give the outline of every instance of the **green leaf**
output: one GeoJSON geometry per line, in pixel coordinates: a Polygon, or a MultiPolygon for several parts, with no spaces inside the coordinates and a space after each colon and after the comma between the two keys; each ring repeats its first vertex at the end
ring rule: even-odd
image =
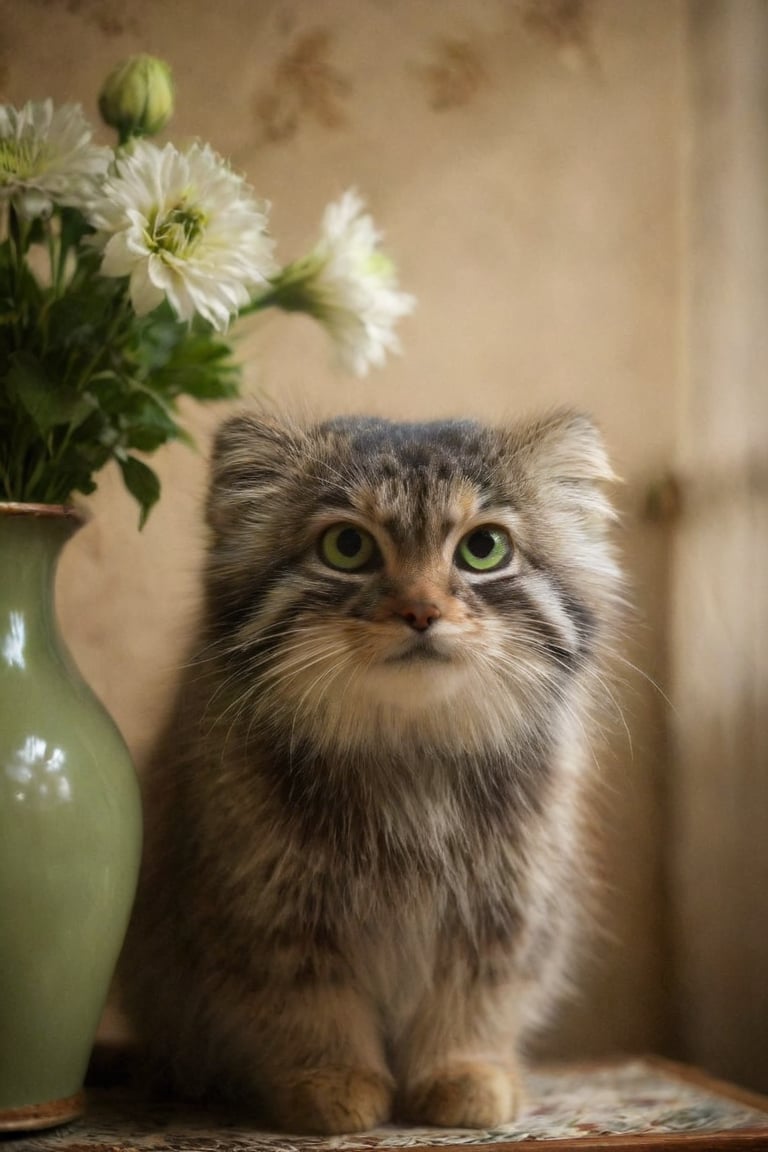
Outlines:
{"type": "Polygon", "coordinates": [[[10,367],[6,377],[6,384],[9,394],[14,396],[27,412],[40,434],[44,437],[53,427],[67,425],[72,429],[77,428],[93,411],[93,400],[71,388],[64,387],[50,377],[43,365],[32,353],[20,351],[10,356],[10,367]]]}
{"type": "Polygon", "coordinates": [[[160,484],[159,479],[154,471],[136,457],[130,456],[118,459],[126,487],[139,504],[141,509],[139,524],[139,529],[143,528],[152,507],[159,499],[160,491],[160,484]]]}
{"type": "Polygon", "coordinates": [[[135,410],[124,417],[125,425],[125,442],[128,447],[144,452],[152,452],[168,441],[179,437],[180,428],[169,412],[148,393],[136,398],[135,410]]]}
{"type": "Polygon", "coordinates": [[[47,311],[47,341],[50,348],[67,350],[76,347],[82,349],[84,361],[89,362],[92,358],[95,350],[103,344],[104,334],[120,301],[120,284],[116,281],[103,278],[99,281],[71,282],[65,294],[52,302],[47,311]]]}
{"type": "Polygon", "coordinates": [[[161,308],[144,321],[133,355],[147,387],[158,395],[172,399],[184,394],[200,400],[211,400],[231,398],[237,395],[240,371],[232,358],[232,349],[230,343],[216,335],[209,326],[201,327],[183,324],[161,308]]]}
{"type": "Polygon", "coordinates": [[[239,378],[235,372],[227,370],[221,371],[194,366],[184,370],[175,368],[158,371],[148,382],[156,390],[172,398],[182,395],[186,395],[201,401],[210,401],[236,398],[239,391],[239,378]]]}

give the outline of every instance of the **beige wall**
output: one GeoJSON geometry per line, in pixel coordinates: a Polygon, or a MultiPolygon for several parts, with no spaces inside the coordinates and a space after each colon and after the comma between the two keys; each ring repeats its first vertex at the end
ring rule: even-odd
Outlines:
{"type": "MultiPolygon", "coordinates": [[[[621,475],[622,539],[638,608],[624,651],[643,673],[626,670],[618,693],[632,741],[617,713],[603,771],[601,872],[605,881],[605,927],[582,1003],[560,1025],[559,1050],[649,1049],[667,1043],[665,925],[661,843],[665,742],[662,698],[645,677],[665,678],[663,627],[667,574],[666,534],[641,517],[646,484],[672,460],[679,315],[680,102],[684,21],[677,0],[254,0],[132,0],[2,0],[3,41],[0,58],[3,97],[15,103],[42,96],[81,101],[95,119],[95,95],[105,71],[128,52],[147,50],[166,57],[176,73],[179,108],[171,136],[178,143],[198,134],[227,156],[274,205],[273,224],[284,259],[300,254],[312,239],[324,204],[351,183],[364,194],[420,307],[401,328],[406,354],[363,382],[340,378],[329,366],[325,338],[306,320],[272,315],[253,324],[240,343],[249,390],[325,411],[366,410],[405,417],[463,413],[498,418],[562,401],[592,410],[601,421],[621,475]]],[[[199,509],[204,458],[174,447],[157,458],[165,495],[143,535],[136,534],[134,506],[107,473],[93,504],[94,519],[69,548],[61,573],[60,599],[66,633],[84,671],[116,717],[141,765],[183,654],[186,622],[194,611],[202,534],[199,509]]],[[[221,411],[189,411],[202,446],[221,411]]]]}

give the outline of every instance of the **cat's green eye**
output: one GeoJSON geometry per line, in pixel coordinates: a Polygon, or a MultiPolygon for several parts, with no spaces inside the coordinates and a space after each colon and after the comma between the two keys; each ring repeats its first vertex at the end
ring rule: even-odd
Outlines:
{"type": "Polygon", "coordinates": [[[512,544],[505,530],[496,527],[483,525],[472,530],[460,541],[456,555],[457,563],[463,568],[477,572],[489,572],[503,567],[510,561],[512,554],[512,544]]]}
{"type": "Polygon", "coordinates": [[[320,555],[328,565],[338,570],[351,572],[361,570],[375,560],[378,554],[376,544],[372,535],[364,529],[349,523],[341,523],[326,529],[320,541],[320,555]]]}

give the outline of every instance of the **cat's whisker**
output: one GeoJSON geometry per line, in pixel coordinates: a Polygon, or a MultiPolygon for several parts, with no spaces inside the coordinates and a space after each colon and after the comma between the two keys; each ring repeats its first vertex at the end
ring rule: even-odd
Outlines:
{"type": "Polygon", "coordinates": [[[320,645],[308,652],[296,652],[291,659],[286,661],[280,660],[266,673],[266,678],[276,685],[282,685],[296,679],[306,671],[320,662],[325,661],[335,655],[344,653],[344,649],[328,639],[325,644],[320,645]]]}
{"type": "MultiPolygon", "coordinates": [[[[226,642],[220,636],[213,640],[200,649],[198,655],[190,659],[184,667],[193,667],[197,663],[222,660],[235,655],[240,655],[250,647],[253,642],[244,644],[238,636],[226,642]],[[203,654],[211,652],[210,657],[203,654]]],[[[316,624],[310,621],[302,621],[301,632],[297,632],[297,625],[294,620],[287,624],[281,624],[279,629],[268,628],[259,630],[258,637],[258,642],[263,644],[274,641],[281,641],[287,636],[294,634],[302,636],[311,635],[316,632],[321,633],[326,630],[326,626],[316,624]]]]}
{"type": "MultiPolygon", "coordinates": [[[[255,677],[267,668],[266,676],[270,676],[270,668],[273,672],[276,661],[274,652],[253,656],[249,656],[242,666],[238,666],[229,676],[221,680],[216,689],[210,697],[207,710],[210,710],[213,705],[232,683],[238,680],[255,677]]],[[[311,647],[312,632],[309,640],[297,637],[295,643],[280,646],[280,653],[297,653],[292,662],[280,661],[283,667],[292,663],[300,664],[303,660],[315,654],[315,649],[311,647]]],[[[323,636],[325,630],[317,629],[318,635],[323,636]]]]}
{"type": "MultiPolygon", "coordinates": [[[[589,673],[590,678],[598,684],[602,692],[612,704],[613,710],[618,719],[625,734],[630,758],[634,756],[632,737],[621,703],[611,688],[607,678],[599,672],[597,666],[591,665],[589,673]]],[[[546,649],[541,641],[531,637],[528,642],[533,646],[537,645],[542,652],[546,654],[546,649]]],[[[549,654],[552,661],[568,672],[568,664],[549,654]]]]}
{"type": "Polygon", "coordinates": [[[309,659],[296,660],[295,667],[283,668],[271,668],[264,672],[260,681],[253,681],[242,694],[216,715],[215,722],[220,723],[234,710],[234,722],[236,723],[252,700],[262,696],[272,700],[276,694],[283,690],[294,680],[309,668],[326,659],[326,653],[323,651],[309,659]]]}
{"type": "Polygon", "coordinates": [[[289,744],[292,753],[295,746],[296,726],[303,707],[308,697],[313,694],[325,678],[326,683],[317,696],[314,702],[314,710],[318,711],[321,703],[323,694],[328,692],[334,681],[348,662],[348,656],[346,660],[338,660],[336,664],[324,669],[310,684],[300,698],[295,708],[289,744]]]}
{"type": "MultiPolygon", "coordinates": [[[[560,711],[569,717],[581,732],[587,737],[587,730],[583,720],[574,708],[559,682],[547,683],[548,673],[538,667],[532,670],[530,681],[525,686],[532,714],[538,714],[542,709],[551,708],[554,697],[560,711]]],[[[482,651],[473,654],[482,666],[485,676],[495,677],[508,692],[510,682],[519,684],[521,665],[521,659],[519,654],[515,657],[494,651],[492,655],[482,651]]],[[[568,670],[568,666],[561,661],[562,670],[568,670]]]]}
{"type": "MultiPolygon", "coordinates": [[[[676,714],[678,710],[671,699],[658,682],[652,676],[630,660],[624,657],[617,651],[613,651],[609,659],[617,661],[629,669],[630,672],[640,677],[657,692],[667,706],[676,714]]],[[[623,682],[629,686],[630,680],[626,678],[623,682]]]]}
{"type": "MultiPolygon", "coordinates": [[[[551,686],[557,689],[556,694],[559,706],[579,728],[585,737],[589,735],[586,725],[571,703],[568,695],[560,682],[551,686]]],[[[571,669],[567,662],[555,657],[538,638],[527,635],[525,641],[526,645],[532,648],[557,666],[565,673],[569,673],[571,669]]],[[[494,668],[500,663],[504,668],[514,676],[519,674],[519,660],[494,652],[493,661],[494,668]]],[[[542,689],[538,694],[539,698],[538,706],[545,704],[549,690],[542,689]]],[[[597,680],[601,679],[594,669],[590,672],[597,680]]]]}

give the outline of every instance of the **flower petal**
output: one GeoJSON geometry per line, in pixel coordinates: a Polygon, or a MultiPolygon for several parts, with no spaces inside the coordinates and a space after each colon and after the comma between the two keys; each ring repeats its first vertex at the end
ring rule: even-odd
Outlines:
{"type": "Polygon", "coordinates": [[[319,240],[309,257],[288,267],[277,282],[278,302],[281,280],[290,294],[290,307],[300,307],[314,315],[324,324],[334,340],[341,365],[360,375],[365,375],[371,365],[382,365],[388,352],[397,352],[400,346],[394,331],[394,324],[415,307],[415,299],[398,288],[394,266],[378,247],[382,236],[369,216],[364,214],[363,202],[354,190],[349,190],[325,211],[319,240]]]}
{"type": "Polygon", "coordinates": [[[152,311],[162,303],[164,293],[153,282],[150,276],[150,267],[148,263],[137,262],[134,266],[130,280],[130,294],[132,305],[137,316],[143,316],[152,311]]]}
{"type": "Polygon", "coordinates": [[[21,110],[5,105],[0,116],[0,139],[3,148],[4,164],[0,177],[0,189],[3,196],[13,196],[25,214],[32,216],[49,212],[54,204],[84,207],[95,194],[96,183],[105,173],[112,156],[111,149],[91,145],[91,130],[78,105],[65,104],[54,108],[51,99],[40,102],[28,102],[21,110]]]}
{"type": "Polygon", "coordinates": [[[162,148],[142,139],[116,161],[115,170],[105,181],[104,196],[90,207],[89,220],[97,230],[96,243],[104,248],[103,270],[107,276],[130,264],[133,279],[138,264],[145,266],[135,297],[145,307],[147,284],[152,286],[152,299],[161,291],[179,318],[188,319],[198,313],[219,330],[224,330],[233,316],[247,303],[254,288],[264,286],[275,270],[272,241],[267,232],[269,206],[255,199],[245,184],[208,146],[194,144],[183,154],[168,143],[162,148]]]}

